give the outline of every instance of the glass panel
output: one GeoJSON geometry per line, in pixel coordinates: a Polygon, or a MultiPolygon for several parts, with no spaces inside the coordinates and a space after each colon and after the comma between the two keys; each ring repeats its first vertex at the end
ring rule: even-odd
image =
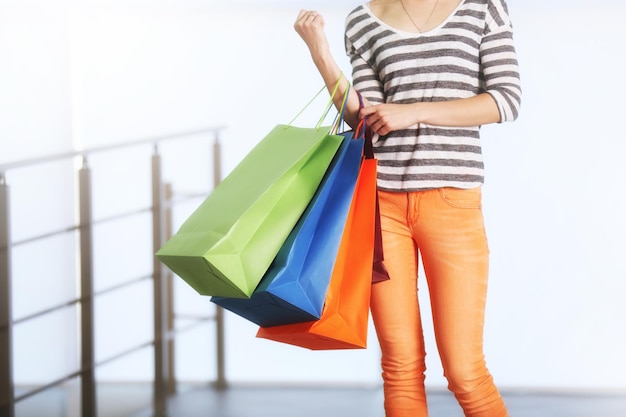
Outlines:
{"type": "MultiPolygon", "coordinates": [[[[101,362],[123,352],[149,342],[153,339],[153,290],[151,281],[143,281],[134,285],[112,292],[101,295],[95,300],[96,356],[96,362],[101,362]]],[[[131,368],[127,372],[135,372],[138,380],[145,378],[145,372],[138,368],[131,368]]]]}
{"type": "Polygon", "coordinates": [[[151,275],[153,267],[152,230],[151,213],[142,213],[99,224],[94,225],[93,243],[94,247],[94,288],[96,292],[130,281],[151,275]]]}
{"type": "Polygon", "coordinates": [[[184,318],[189,316],[198,317],[214,316],[215,314],[216,305],[210,301],[211,296],[204,296],[199,294],[186,282],[181,278],[176,275],[173,276],[174,284],[174,303],[176,315],[184,318]]]}
{"type": "Polygon", "coordinates": [[[78,321],[78,307],[72,306],[17,325],[13,328],[14,340],[13,352],[14,358],[14,376],[16,386],[33,385],[44,385],[63,378],[78,370],[79,364],[77,319],[78,321]]]}
{"type": "MultiPolygon", "coordinates": [[[[215,334],[216,330],[215,322],[211,321],[177,333],[175,347],[175,371],[177,380],[183,382],[203,382],[216,380],[217,375],[215,334]]],[[[194,323],[190,320],[176,320],[176,327],[180,329],[194,323]]]]}
{"type": "Polygon", "coordinates": [[[76,245],[76,233],[72,232],[13,247],[12,253],[13,317],[17,319],[76,299],[77,292],[76,269],[77,262],[76,245]]]}

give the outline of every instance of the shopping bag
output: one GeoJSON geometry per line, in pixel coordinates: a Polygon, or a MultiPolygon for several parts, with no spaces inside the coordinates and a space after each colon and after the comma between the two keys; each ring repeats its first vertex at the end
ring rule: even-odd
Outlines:
{"type": "Polygon", "coordinates": [[[363,159],[358,180],[327,293],[320,320],[270,327],[260,327],[257,333],[257,337],[268,339],[315,350],[366,348],[367,340],[370,295],[371,291],[376,203],[376,159],[363,159]]]}
{"type": "MultiPolygon", "coordinates": [[[[380,217],[380,212],[378,200],[378,195],[376,190],[375,224],[375,232],[374,247],[373,260],[372,283],[382,282],[391,279],[384,263],[384,253],[382,241],[382,233],[380,217]]],[[[365,138],[364,155],[366,159],[375,160],[371,138],[371,131],[365,131],[365,138]]],[[[365,123],[365,119],[363,119],[363,129],[366,129],[365,123]]],[[[359,93],[359,98],[362,104],[362,98],[359,93]]]]}
{"type": "Polygon", "coordinates": [[[249,298],[259,283],[284,242],[311,200],[342,141],[342,136],[330,133],[333,127],[320,127],[323,117],[315,128],[301,128],[288,125],[278,125],[261,141],[252,150],[200,205],[156,254],[157,258],[184,280],[200,294],[229,297],[249,298]]]}
{"type": "Polygon", "coordinates": [[[269,269],[249,299],[218,297],[212,297],[211,301],[263,327],[281,325],[315,320],[320,318],[329,283],[350,207],[360,168],[363,151],[364,139],[353,139],[352,131],[344,134],[345,138],[315,196],[307,209],[283,245],[269,269]]]}

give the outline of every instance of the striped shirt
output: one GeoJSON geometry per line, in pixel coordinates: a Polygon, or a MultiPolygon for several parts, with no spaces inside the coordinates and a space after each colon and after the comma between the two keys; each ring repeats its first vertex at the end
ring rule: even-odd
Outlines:
{"type": "MultiPolygon", "coordinates": [[[[345,35],[346,50],[353,68],[353,84],[372,104],[430,102],[467,98],[485,92],[491,95],[498,106],[501,122],[517,119],[521,96],[519,74],[511,24],[505,0],[463,0],[448,18],[436,28],[424,33],[408,33],[393,28],[373,15],[367,4],[358,7],[347,16],[345,35]]],[[[391,191],[417,191],[443,187],[472,188],[479,186],[484,182],[484,169],[479,131],[480,127],[446,127],[422,124],[374,138],[375,152],[379,162],[378,185],[380,189],[391,191]]]]}

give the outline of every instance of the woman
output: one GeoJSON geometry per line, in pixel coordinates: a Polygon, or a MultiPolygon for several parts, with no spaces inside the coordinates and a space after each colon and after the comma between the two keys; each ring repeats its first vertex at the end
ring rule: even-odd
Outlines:
{"type": "MultiPolygon", "coordinates": [[[[479,129],[481,125],[517,119],[521,95],[518,69],[506,0],[374,0],[356,8],[347,16],[345,36],[346,51],[351,60],[354,89],[350,92],[345,119],[353,127],[364,116],[372,133],[379,166],[378,182],[385,261],[391,279],[372,285],[371,311],[381,347],[386,417],[423,417],[428,415],[425,391],[425,350],[417,293],[418,258],[422,259],[428,285],[437,346],[449,387],[468,417],[504,417],[509,414],[486,366],[483,351],[483,333],[488,271],[488,249],[481,207],[481,189],[483,174],[479,129]],[[365,97],[365,107],[359,111],[359,100],[355,90],[365,97]]],[[[301,11],[295,24],[327,86],[332,89],[341,75],[340,69],[330,53],[322,16],[313,11],[301,11]]],[[[336,97],[340,100],[349,84],[344,83],[336,97]]]]}

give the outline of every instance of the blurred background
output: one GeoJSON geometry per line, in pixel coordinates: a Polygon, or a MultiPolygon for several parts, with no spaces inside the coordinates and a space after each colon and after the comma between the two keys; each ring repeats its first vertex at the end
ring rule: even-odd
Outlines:
{"type": "MultiPolygon", "coordinates": [[[[521,116],[516,122],[482,128],[486,170],[484,204],[491,255],[491,273],[485,338],[488,364],[500,388],[626,393],[626,302],[626,131],[623,127],[626,56],[623,0],[551,0],[509,0],[524,92],[521,116]]],[[[324,15],[334,55],[347,75],[351,70],[343,48],[343,19],[360,1],[240,0],[0,0],[0,165],[20,161],[219,126],[223,177],[277,124],[288,123],[323,84],[292,24],[300,9],[316,9],[324,15]]],[[[225,372],[229,384],[336,384],[380,386],[379,352],[372,329],[367,351],[314,352],[255,338],[256,327],[228,311],[225,315],[225,372]]],[[[5,170],[4,174],[11,191],[11,239],[19,241],[73,224],[76,216],[76,159],[5,170]]],[[[19,245],[11,250],[13,320],[77,297],[77,258],[73,233],[19,245]]],[[[13,327],[13,373],[16,386],[40,386],[75,371],[79,362],[77,306],[13,327]]],[[[94,289],[107,289],[152,270],[152,237],[150,213],[138,213],[94,229],[94,289]]],[[[94,219],[106,219],[150,204],[150,146],[137,146],[120,152],[96,154],[88,160],[93,172],[94,219]]],[[[95,353],[99,362],[153,338],[151,282],[141,280],[119,292],[108,293],[95,303],[95,353]]],[[[164,146],[164,179],[197,196],[174,211],[174,228],[182,222],[212,186],[212,132],[193,134],[164,146]]],[[[189,382],[211,381],[216,373],[213,323],[180,334],[176,342],[176,379],[189,382]]],[[[143,382],[153,378],[153,351],[149,346],[98,368],[95,377],[102,382],[143,382]]],[[[176,278],[174,291],[176,313],[182,319],[213,313],[214,305],[176,278]]],[[[446,387],[430,326],[426,282],[419,281],[427,334],[428,386],[446,387]]],[[[295,124],[311,127],[322,112],[327,96],[312,105],[295,124]]]]}

